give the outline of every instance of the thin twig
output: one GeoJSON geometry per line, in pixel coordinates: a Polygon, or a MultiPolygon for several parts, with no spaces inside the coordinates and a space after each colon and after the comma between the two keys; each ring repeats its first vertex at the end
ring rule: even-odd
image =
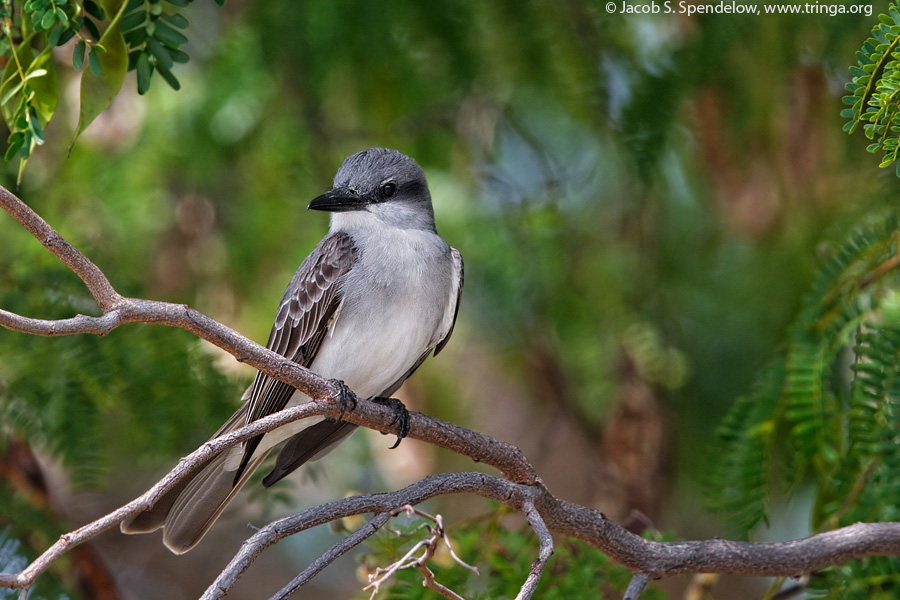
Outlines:
{"type": "Polygon", "coordinates": [[[464,600],[464,598],[452,590],[437,581],[436,580],[433,572],[428,568],[427,563],[433,556],[435,549],[434,545],[428,545],[426,554],[414,563],[423,577],[423,586],[432,590],[451,600],[464,600]]]}
{"type": "Polygon", "coordinates": [[[900,266],[900,255],[895,255],[882,263],[870,272],[866,274],[858,280],[857,284],[860,289],[864,289],[874,281],[883,276],[890,271],[900,266]]]}
{"type": "MultiPolygon", "coordinates": [[[[376,569],[375,573],[369,576],[369,583],[364,589],[373,589],[369,600],[373,600],[379,591],[381,586],[401,570],[413,567],[417,568],[423,576],[423,586],[433,590],[450,600],[464,600],[460,595],[436,581],[434,573],[428,568],[427,564],[433,557],[441,540],[445,543],[451,555],[457,563],[477,574],[478,569],[464,562],[453,552],[451,544],[443,526],[443,520],[441,515],[433,516],[416,509],[412,505],[408,504],[391,511],[395,515],[405,512],[408,518],[417,515],[434,523],[434,527],[424,524],[430,534],[429,538],[420,541],[411,548],[404,556],[387,567],[376,569]],[[424,549],[423,554],[417,558],[412,558],[419,549],[424,549]]],[[[409,533],[394,531],[396,535],[407,537],[409,533]]],[[[416,532],[422,529],[421,525],[412,530],[416,532]]]]}
{"type": "MultiPolygon", "coordinates": [[[[426,547],[426,553],[423,558],[430,558],[429,550],[430,548],[433,554],[433,549],[426,540],[422,540],[417,543],[401,558],[385,568],[380,567],[376,569],[375,573],[369,576],[369,582],[362,590],[373,589],[369,600],[373,600],[380,590],[381,585],[385,583],[399,571],[403,569],[415,566],[418,561],[412,558],[415,553],[422,547],[426,547]]],[[[429,570],[425,577],[433,580],[434,576],[429,570]]]]}
{"type": "Polygon", "coordinates": [[[639,572],[634,574],[627,588],[624,596],[624,600],[637,600],[651,579],[650,573],[639,572]]]}
{"type": "Polygon", "coordinates": [[[539,584],[543,570],[547,562],[554,552],[554,546],[552,536],[550,532],[531,499],[527,499],[523,504],[522,511],[526,519],[538,537],[539,541],[539,556],[532,564],[530,572],[518,595],[515,600],[529,600],[533,595],[539,584]]]}
{"type": "Polygon", "coordinates": [[[325,552],[305,569],[287,585],[269,600],[282,600],[288,597],[335,560],[351,549],[355,547],[375,533],[393,516],[391,512],[381,512],[371,519],[363,526],[325,552]]]}

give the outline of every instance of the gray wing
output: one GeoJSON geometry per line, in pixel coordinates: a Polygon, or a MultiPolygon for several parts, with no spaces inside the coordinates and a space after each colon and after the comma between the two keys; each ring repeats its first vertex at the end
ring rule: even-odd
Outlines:
{"type": "MultiPolygon", "coordinates": [[[[280,303],[266,347],[306,367],[312,363],[325,336],[339,314],[343,299],[340,287],[341,278],[352,268],[358,257],[358,251],[351,237],[345,233],[334,233],[324,238],[303,262],[288,285],[280,303]]],[[[295,390],[289,385],[258,372],[251,389],[246,419],[248,423],[282,410],[295,390]]],[[[235,476],[235,481],[239,478],[261,439],[261,435],[246,442],[241,465],[235,476]]]]}
{"type": "Polygon", "coordinates": [[[460,253],[456,248],[450,247],[454,270],[454,278],[453,285],[451,289],[450,302],[445,313],[442,330],[442,336],[436,345],[434,351],[435,356],[445,347],[451,336],[458,314],[462,291],[464,283],[464,263],[460,253]]]}

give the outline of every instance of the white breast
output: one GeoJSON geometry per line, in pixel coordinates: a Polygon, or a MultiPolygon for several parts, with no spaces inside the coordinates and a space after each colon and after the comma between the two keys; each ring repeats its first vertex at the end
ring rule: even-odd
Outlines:
{"type": "Polygon", "coordinates": [[[422,355],[438,342],[443,319],[451,296],[453,269],[449,246],[435,233],[419,230],[390,229],[359,233],[360,259],[348,274],[342,288],[344,302],[336,322],[311,366],[312,370],[325,377],[341,379],[362,398],[381,394],[406,373],[422,355]]]}

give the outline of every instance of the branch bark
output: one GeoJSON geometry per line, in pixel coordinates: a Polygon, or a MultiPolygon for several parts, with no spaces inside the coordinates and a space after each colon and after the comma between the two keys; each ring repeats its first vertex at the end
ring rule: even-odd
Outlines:
{"type": "Polygon", "coordinates": [[[516,600],[529,600],[536,590],[545,566],[554,552],[554,547],[551,533],[531,499],[525,499],[522,504],[522,512],[539,539],[539,555],[532,565],[531,571],[519,594],[516,596],[516,600]]]}
{"type": "MultiPolygon", "coordinates": [[[[481,473],[453,473],[430,476],[399,491],[341,499],[274,522],[252,535],[203,597],[220,598],[264,549],[293,533],[346,516],[375,513],[367,525],[328,551],[282,590],[286,596],[342,554],[376,531],[399,505],[416,504],[437,495],[470,492],[497,501],[523,513],[541,540],[540,553],[519,596],[529,598],[553,549],[550,532],[574,537],[594,545],[636,573],[626,595],[636,599],[649,579],[683,573],[727,573],[762,576],[798,576],[867,556],[900,554],[900,523],[861,523],[798,540],[773,543],[736,542],[718,539],[682,542],[654,542],[635,535],[607,519],[601,512],[556,498],[546,487],[518,448],[465,428],[412,412],[409,436],[469,457],[499,470],[504,478],[481,473]]],[[[0,587],[27,589],[48,566],[73,547],[88,540],[151,505],[166,491],[178,483],[195,465],[223,449],[297,419],[318,415],[339,417],[340,382],[326,380],[185,305],[121,297],[99,269],[13,194],[0,186],[0,205],[83,280],[103,313],[98,317],[81,315],[57,321],[35,319],[0,310],[0,325],[10,330],[46,336],[86,333],[104,335],[124,323],[145,323],[179,327],[201,337],[269,375],[304,391],[314,401],[261,419],[223,437],[209,441],[187,457],[147,493],[94,522],[65,535],[19,574],[0,574],[0,587]]],[[[349,422],[380,431],[396,433],[392,411],[383,405],[358,399],[357,408],[343,417],[349,422]]]]}

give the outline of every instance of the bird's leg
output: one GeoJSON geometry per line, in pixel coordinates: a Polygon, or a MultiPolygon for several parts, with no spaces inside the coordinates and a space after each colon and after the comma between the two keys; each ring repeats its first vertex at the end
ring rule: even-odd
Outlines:
{"type": "Polygon", "coordinates": [[[357,403],[355,395],[343,381],[339,380],[333,380],[336,381],[339,387],[338,396],[340,411],[338,422],[342,422],[345,412],[351,412],[355,410],[357,403]]]}
{"type": "Polygon", "coordinates": [[[386,406],[390,408],[394,411],[394,417],[389,425],[397,424],[397,440],[390,449],[398,447],[403,438],[407,436],[410,428],[410,417],[409,412],[403,403],[399,399],[388,397],[372,397],[372,401],[386,406]]]}

